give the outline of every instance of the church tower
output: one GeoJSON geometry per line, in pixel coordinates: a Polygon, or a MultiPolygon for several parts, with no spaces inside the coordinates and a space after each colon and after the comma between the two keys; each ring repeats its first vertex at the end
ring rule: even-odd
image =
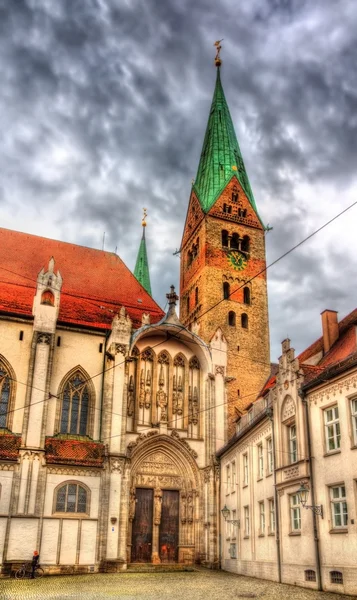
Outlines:
{"type": "Polygon", "coordinates": [[[256,397],[270,373],[269,341],[265,241],[265,228],[259,216],[244,164],[221,82],[219,50],[219,43],[216,59],[217,76],[215,89],[196,178],[192,187],[181,247],[180,304],[180,320],[208,343],[218,339],[225,339],[228,345],[227,367],[228,387],[227,409],[228,427],[230,435],[234,430],[233,422],[237,415],[237,411],[247,407],[256,397]]]}
{"type": "Polygon", "coordinates": [[[146,245],[145,234],[147,211],[144,207],[143,211],[144,211],[142,222],[143,231],[138,253],[135,267],[134,272],[136,278],[150,295],[152,294],[151,289],[150,279],[149,268],[146,245]]]}

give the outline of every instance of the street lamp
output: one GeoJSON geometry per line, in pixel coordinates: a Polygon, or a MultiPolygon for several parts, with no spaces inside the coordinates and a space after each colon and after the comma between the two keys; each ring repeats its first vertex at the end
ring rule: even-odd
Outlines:
{"type": "Polygon", "coordinates": [[[296,494],[298,495],[299,501],[302,506],[307,509],[311,509],[315,514],[320,515],[322,519],[323,517],[323,506],[321,505],[307,505],[307,503],[309,492],[309,487],[305,485],[305,481],[301,481],[303,482],[300,482],[300,487],[297,491],[296,494]]]}
{"type": "Polygon", "coordinates": [[[234,519],[233,520],[229,519],[228,518],[230,514],[230,510],[228,509],[226,505],[225,505],[223,509],[221,509],[221,512],[224,519],[227,523],[231,523],[235,526],[240,527],[240,520],[234,519]]]}

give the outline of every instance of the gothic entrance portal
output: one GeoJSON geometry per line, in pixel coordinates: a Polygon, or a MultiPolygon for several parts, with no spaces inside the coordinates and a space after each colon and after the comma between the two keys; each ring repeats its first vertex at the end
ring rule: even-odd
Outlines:
{"type": "Polygon", "coordinates": [[[133,563],[143,562],[156,564],[183,563],[189,564],[194,562],[200,544],[201,530],[197,527],[198,519],[199,500],[198,485],[199,475],[195,460],[196,454],[190,449],[186,440],[181,440],[175,430],[168,436],[155,431],[139,435],[137,442],[132,442],[128,453],[131,461],[129,505],[128,509],[129,525],[127,532],[127,560],[133,563]]]}

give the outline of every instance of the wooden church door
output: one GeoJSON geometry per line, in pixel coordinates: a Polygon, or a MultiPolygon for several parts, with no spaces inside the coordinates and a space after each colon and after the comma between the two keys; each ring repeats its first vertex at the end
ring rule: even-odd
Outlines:
{"type": "Polygon", "coordinates": [[[169,562],[177,562],[178,560],[179,523],[179,491],[173,491],[163,490],[161,520],[159,530],[159,555],[162,563],[169,562]]]}
{"type": "Polygon", "coordinates": [[[132,545],[131,562],[151,562],[152,550],[153,518],[153,489],[136,488],[136,505],[135,516],[132,527],[132,545]]]}

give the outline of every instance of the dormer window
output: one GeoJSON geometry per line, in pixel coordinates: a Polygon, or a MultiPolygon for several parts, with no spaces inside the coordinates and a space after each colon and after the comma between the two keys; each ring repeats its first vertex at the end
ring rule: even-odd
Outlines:
{"type": "Polygon", "coordinates": [[[41,304],[45,305],[54,306],[54,296],[50,290],[46,290],[42,293],[41,300],[41,304]]]}

